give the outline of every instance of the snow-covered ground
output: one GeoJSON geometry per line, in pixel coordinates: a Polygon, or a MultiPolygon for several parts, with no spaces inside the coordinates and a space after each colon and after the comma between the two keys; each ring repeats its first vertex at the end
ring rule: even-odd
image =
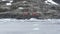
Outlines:
{"type": "Polygon", "coordinates": [[[27,19],[23,20],[23,19],[18,20],[16,19],[0,19],[0,34],[60,34],[60,19],[46,19],[42,20],[41,18],[41,20],[32,18],[28,20],[27,19]]]}

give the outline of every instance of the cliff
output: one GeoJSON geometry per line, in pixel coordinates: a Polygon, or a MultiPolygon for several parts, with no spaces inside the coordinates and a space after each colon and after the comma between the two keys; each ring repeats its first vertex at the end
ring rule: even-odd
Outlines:
{"type": "Polygon", "coordinates": [[[51,5],[53,4],[49,5],[44,2],[46,0],[33,0],[29,1],[27,0],[19,1],[21,0],[17,0],[13,2],[12,1],[11,5],[7,5],[5,4],[10,2],[9,1],[5,2],[0,2],[0,18],[19,18],[17,19],[21,18],[19,19],[24,18],[24,19],[27,18],[34,18],[47,19],[60,19],[60,5],[51,5]],[[32,16],[32,12],[33,14],[34,12],[37,13],[36,16],[32,16]],[[24,14],[29,14],[27,16],[24,14]],[[17,2],[16,3],[16,1],[17,1],[17,2]],[[38,15],[37,16],[37,14],[38,14],[38,15]]]}

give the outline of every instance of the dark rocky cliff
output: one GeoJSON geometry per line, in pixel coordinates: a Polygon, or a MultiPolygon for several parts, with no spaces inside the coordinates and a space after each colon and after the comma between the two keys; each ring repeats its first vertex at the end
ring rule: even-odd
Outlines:
{"type": "MultiPolygon", "coordinates": [[[[45,0],[31,0],[31,1],[28,1],[28,0],[23,0],[22,2],[21,0],[17,0],[16,1],[14,0],[14,2],[11,3],[13,5],[6,5],[6,2],[0,2],[0,18],[24,18],[25,19],[25,18],[32,18],[33,17],[33,18],[40,18],[40,19],[60,19],[60,6],[59,5],[48,5],[48,4],[45,4],[45,2],[44,2],[45,0]],[[35,16],[32,15],[32,13],[36,13],[34,14],[35,16]],[[17,2],[16,2],[17,1],[17,2]],[[26,14],[26,15],[25,15],[26,14]],[[36,15],[35,14],[36,14],[36,15]]],[[[8,3],[9,1],[7,1],[8,3]]]]}

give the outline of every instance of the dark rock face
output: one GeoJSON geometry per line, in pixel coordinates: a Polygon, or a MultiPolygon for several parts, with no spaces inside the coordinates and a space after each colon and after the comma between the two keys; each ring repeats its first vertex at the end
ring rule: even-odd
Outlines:
{"type": "Polygon", "coordinates": [[[60,6],[54,5],[49,5],[45,4],[45,1],[44,3],[45,0],[30,0],[32,1],[25,0],[21,1],[23,0],[19,1],[21,0],[15,0],[17,1],[10,3],[13,5],[5,5],[5,3],[1,4],[0,5],[0,15],[1,17],[0,18],[12,18],[23,19],[27,19],[25,18],[29,19],[32,18],[45,19],[50,19],[48,18],[53,19],[60,19],[60,6]]]}

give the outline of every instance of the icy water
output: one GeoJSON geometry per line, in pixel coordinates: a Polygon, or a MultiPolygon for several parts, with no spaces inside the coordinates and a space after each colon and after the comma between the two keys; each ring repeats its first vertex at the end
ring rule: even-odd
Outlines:
{"type": "Polygon", "coordinates": [[[0,19],[0,34],[60,34],[60,19],[47,19],[41,20],[43,19],[40,20],[32,18],[30,20],[24,19],[26,20],[20,19],[21,20],[11,19],[0,19]]]}

